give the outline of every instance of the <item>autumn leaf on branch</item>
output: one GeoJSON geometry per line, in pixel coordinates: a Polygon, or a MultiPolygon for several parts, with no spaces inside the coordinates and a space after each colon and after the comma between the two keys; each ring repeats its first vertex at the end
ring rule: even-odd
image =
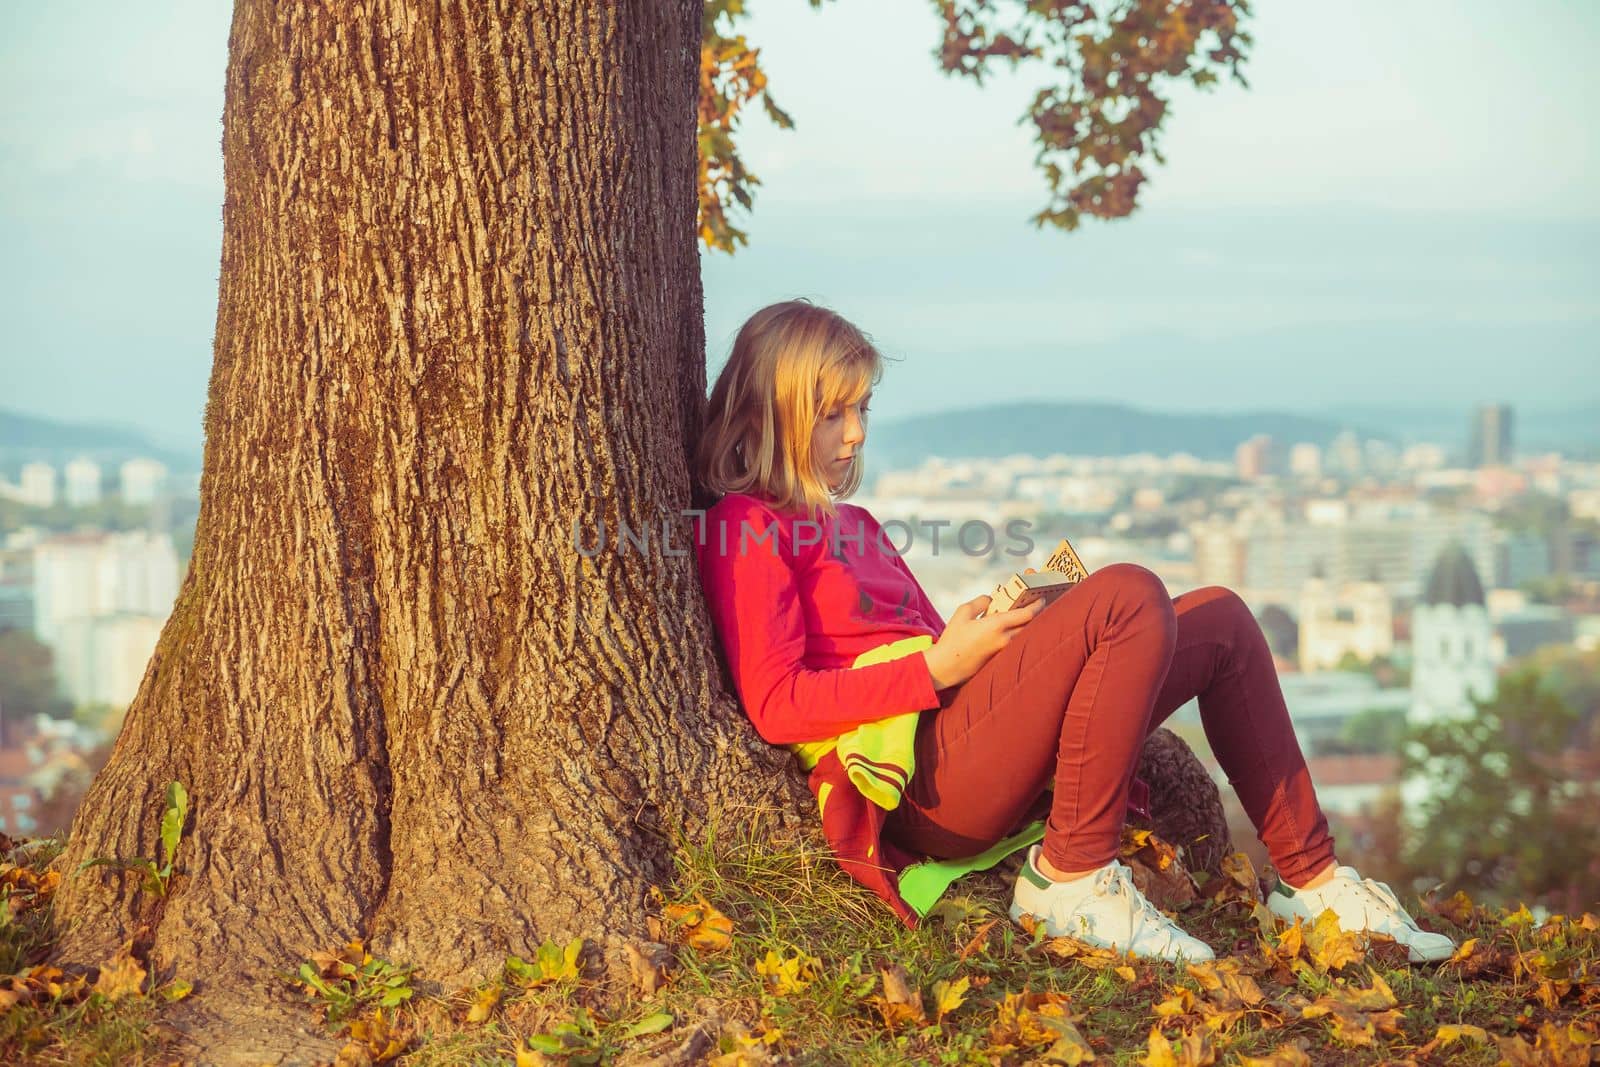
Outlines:
{"type": "Polygon", "coordinates": [[[981,80],[991,59],[1017,66],[1031,59],[1062,72],[1061,81],[1038,92],[1024,120],[1034,123],[1037,162],[1049,185],[1049,203],[1033,217],[1035,225],[1075,230],[1084,216],[1118,219],[1131,213],[1145,175],[1141,161],[1164,162],[1158,146],[1172,85],[1185,81],[1203,90],[1214,85],[1222,72],[1247,85],[1240,69],[1252,38],[1240,28],[1249,11],[1247,0],[1135,0],[1117,5],[1013,3],[1006,0],[931,0],[944,21],[944,36],[938,54],[944,71],[981,80]]]}
{"type": "MultiPolygon", "coordinates": [[[[1131,214],[1146,176],[1143,161],[1166,162],[1158,147],[1172,86],[1185,82],[1201,89],[1211,88],[1223,73],[1245,86],[1241,68],[1252,38],[1240,26],[1250,12],[1248,0],[1134,0],[1110,7],[1070,2],[1039,3],[1020,0],[930,0],[942,24],[942,39],[934,53],[945,73],[971,77],[981,85],[991,60],[1006,61],[1013,67],[1032,60],[1059,72],[1059,81],[1039,91],[1022,120],[1033,123],[1037,165],[1048,186],[1048,201],[1031,221],[1072,231],[1084,217],[1119,218],[1131,214]]],[[[708,0],[704,5],[698,112],[699,237],[705,245],[731,254],[749,235],[728,220],[731,208],[751,209],[758,177],[744,165],[734,139],[747,106],[759,100],[767,117],[782,129],[795,123],[773,100],[757,49],[735,30],[746,13],[744,0],[708,0]]]]}
{"type": "Polygon", "coordinates": [[[773,100],[767,87],[767,77],[759,63],[760,50],[749,45],[743,35],[732,32],[738,19],[746,16],[743,0],[706,0],[703,13],[698,114],[698,145],[699,237],[705,245],[731,254],[739,244],[748,244],[748,235],[729,221],[727,211],[736,203],[748,212],[753,206],[752,189],[760,183],[756,175],[746,168],[733,139],[746,105],[759,98],[767,117],[780,128],[793,128],[793,120],[773,100]]]}

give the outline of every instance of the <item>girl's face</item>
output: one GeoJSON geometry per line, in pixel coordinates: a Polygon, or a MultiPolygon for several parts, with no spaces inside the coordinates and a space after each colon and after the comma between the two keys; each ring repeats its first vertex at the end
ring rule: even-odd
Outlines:
{"type": "Polygon", "coordinates": [[[817,468],[831,488],[836,488],[843,483],[864,444],[867,426],[869,392],[857,402],[822,414],[813,431],[812,452],[817,468]]]}

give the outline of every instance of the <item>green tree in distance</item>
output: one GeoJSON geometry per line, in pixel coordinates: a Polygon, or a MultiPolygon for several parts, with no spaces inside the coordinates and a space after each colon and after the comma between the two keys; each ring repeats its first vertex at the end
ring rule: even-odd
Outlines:
{"type": "Polygon", "coordinates": [[[1504,674],[1494,699],[1480,703],[1474,716],[1423,724],[1410,730],[1404,749],[1406,774],[1424,775],[1437,783],[1422,805],[1407,861],[1419,874],[1444,878],[1450,889],[1459,888],[1504,903],[1543,901],[1559,911],[1578,912],[1600,900],[1600,824],[1593,818],[1597,800],[1596,749],[1572,745],[1578,714],[1543,683],[1537,670],[1524,666],[1504,674]]]}
{"type": "Polygon", "coordinates": [[[68,716],[71,710],[70,703],[60,693],[51,650],[26,631],[16,628],[2,628],[0,632],[0,740],[16,724],[39,714],[60,718],[68,716]]]}

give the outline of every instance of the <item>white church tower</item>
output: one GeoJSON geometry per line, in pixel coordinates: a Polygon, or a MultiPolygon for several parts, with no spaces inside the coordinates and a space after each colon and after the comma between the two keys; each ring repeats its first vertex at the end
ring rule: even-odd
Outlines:
{"type": "MultiPolygon", "coordinates": [[[[1406,723],[1411,726],[1455,718],[1467,718],[1477,714],[1473,700],[1486,701],[1494,696],[1497,684],[1490,626],[1483,588],[1471,558],[1459,543],[1451,543],[1438,555],[1412,618],[1412,697],[1406,723]]],[[[1406,777],[1401,786],[1405,822],[1415,829],[1422,807],[1432,795],[1457,787],[1436,765],[1406,777]]]]}
{"type": "Polygon", "coordinates": [[[1407,722],[1413,725],[1449,718],[1470,717],[1475,711],[1472,699],[1489,700],[1496,690],[1495,664],[1484,590],[1471,558],[1459,543],[1452,543],[1443,550],[1434,565],[1412,619],[1412,700],[1407,722]]]}

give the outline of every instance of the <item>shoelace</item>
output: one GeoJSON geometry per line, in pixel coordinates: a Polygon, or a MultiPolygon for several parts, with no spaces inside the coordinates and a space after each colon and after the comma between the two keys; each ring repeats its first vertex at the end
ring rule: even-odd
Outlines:
{"type": "Polygon", "coordinates": [[[1388,909],[1390,919],[1397,921],[1407,929],[1413,931],[1420,931],[1415,921],[1400,904],[1396,895],[1387,884],[1371,878],[1365,878],[1355,883],[1357,887],[1376,899],[1388,909]]]}
{"type": "Polygon", "coordinates": [[[1132,881],[1129,869],[1118,862],[1102,871],[1097,880],[1097,889],[1109,895],[1125,898],[1133,904],[1136,914],[1130,931],[1130,941],[1137,940],[1140,929],[1147,923],[1153,925],[1170,940],[1181,932],[1175,924],[1140,892],[1132,881]]]}

